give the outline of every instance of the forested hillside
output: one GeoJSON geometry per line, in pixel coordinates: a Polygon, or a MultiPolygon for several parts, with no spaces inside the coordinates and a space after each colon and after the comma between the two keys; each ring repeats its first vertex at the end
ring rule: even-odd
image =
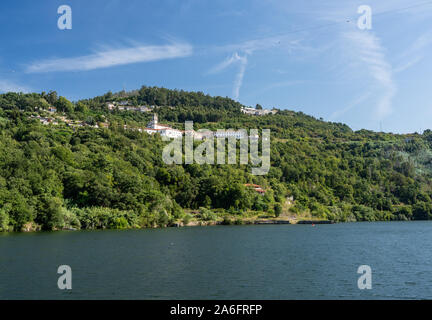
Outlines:
{"type": "Polygon", "coordinates": [[[0,96],[0,230],[56,230],[66,228],[117,228],[166,226],[192,219],[210,220],[247,215],[253,213],[271,216],[308,214],[313,217],[340,221],[431,219],[432,132],[428,130],[421,134],[399,135],[362,130],[354,132],[344,124],[327,122],[293,111],[280,110],[277,114],[258,117],[242,114],[240,110],[242,105],[228,98],[212,97],[205,94],[160,88],[144,87],[134,92],[108,93],[102,96],[73,103],[53,92],[37,94],[6,93],[0,96]],[[153,113],[107,110],[107,102],[125,100],[134,105],[152,105],[161,122],[182,129],[184,120],[194,120],[196,129],[250,128],[271,129],[271,169],[266,176],[252,176],[249,165],[165,165],[162,160],[162,149],[167,143],[158,136],[125,129],[145,126],[153,113]],[[89,126],[73,127],[63,123],[43,125],[37,116],[46,115],[50,106],[57,109],[55,116],[81,121],[89,126]],[[263,196],[244,184],[258,184],[266,191],[263,196]],[[99,123],[108,123],[110,127],[91,127],[99,123]]]}

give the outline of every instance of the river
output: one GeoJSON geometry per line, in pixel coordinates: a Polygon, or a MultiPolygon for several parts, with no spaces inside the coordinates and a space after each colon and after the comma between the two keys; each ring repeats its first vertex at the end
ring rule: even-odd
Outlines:
{"type": "Polygon", "coordinates": [[[419,299],[432,298],[432,222],[388,222],[348,223],[329,225],[262,225],[195,227],[116,231],[115,230],[0,234],[0,299],[419,299]],[[72,290],[59,290],[57,286],[57,268],[61,265],[69,265],[72,271],[72,290]],[[360,276],[356,271],[360,265],[370,265],[372,273],[372,289],[359,290],[357,281],[360,276]]]}

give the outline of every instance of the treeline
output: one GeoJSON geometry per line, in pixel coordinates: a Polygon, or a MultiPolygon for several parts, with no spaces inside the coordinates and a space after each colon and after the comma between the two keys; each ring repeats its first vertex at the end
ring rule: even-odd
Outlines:
{"type": "Polygon", "coordinates": [[[431,218],[432,133],[405,135],[372,132],[365,130],[354,132],[344,124],[326,122],[294,111],[281,111],[275,115],[257,117],[240,114],[240,104],[230,99],[169,89],[144,87],[132,93],[108,93],[102,96],[73,103],[53,92],[37,94],[8,93],[0,96],[0,230],[87,228],[120,228],[164,226],[192,219],[191,210],[201,219],[206,220],[226,215],[239,216],[253,212],[276,216],[282,214],[309,214],[315,217],[342,221],[409,220],[431,218]],[[217,128],[271,128],[271,169],[266,176],[252,176],[249,165],[185,165],[167,166],[162,161],[162,150],[165,144],[160,137],[122,129],[124,124],[145,126],[151,115],[137,112],[111,112],[106,109],[106,102],[116,100],[132,100],[136,104],[156,104],[161,122],[174,123],[193,119],[198,127],[217,128]],[[46,126],[29,117],[50,107],[54,106],[68,117],[94,122],[103,121],[112,123],[109,129],[80,128],[72,129],[64,125],[46,126]],[[265,196],[244,185],[248,183],[260,184],[266,191],[265,196]],[[287,196],[295,198],[292,205],[287,205],[287,196]]]}
{"type": "Polygon", "coordinates": [[[131,105],[144,105],[167,106],[183,106],[191,108],[200,107],[210,108],[220,110],[229,110],[238,112],[242,106],[241,104],[227,97],[213,97],[202,92],[190,92],[182,90],[172,90],[164,88],[143,86],[142,85],[141,89],[128,92],[123,91],[116,93],[109,92],[104,95],[85,100],[87,103],[91,101],[103,104],[112,101],[121,101],[128,100],[131,105]]]}

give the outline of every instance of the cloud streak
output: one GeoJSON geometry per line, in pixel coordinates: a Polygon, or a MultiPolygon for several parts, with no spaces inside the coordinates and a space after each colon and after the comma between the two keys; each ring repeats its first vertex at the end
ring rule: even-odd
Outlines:
{"type": "Polygon", "coordinates": [[[123,65],[156,61],[190,56],[193,50],[191,45],[183,43],[173,43],[173,44],[158,46],[146,46],[144,45],[126,48],[114,49],[108,49],[97,52],[93,54],[70,58],[58,58],[39,61],[32,63],[25,68],[26,73],[62,72],[73,71],[86,71],[123,65]]]}
{"type": "Polygon", "coordinates": [[[233,96],[235,100],[238,100],[240,92],[240,89],[242,85],[247,63],[247,56],[241,57],[240,57],[237,55],[239,63],[240,63],[240,67],[235,79],[233,89],[233,96]]]}
{"type": "Polygon", "coordinates": [[[221,72],[226,69],[230,66],[235,64],[239,64],[239,69],[236,75],[235,80],[233,86],[233,92],[232,94],[234,99],[237,100],[239,97],[241,87],[243,83],[243,80],[248,60],[247,59],[247,55],[239,56],[237,52],[230,57],[226,59],[222,62],[210,70],[209,73],[217,73],[221,72]]]}
{"type": "Polygon", "coordinates": [[[413,44],[406,50],[401,54],[400,58],[403,62],[394,69],[394,72],[397,73],[404,71],[410,68],[424,59],[426,50],[432,43],[432,30],[423,34],[415,40],[413,44]]]}
{"type": "Polygon", "coordinates": [[[393,77],[393,72],[391,64],[386,59],[384,49],[381,45],[379,38],[375,36],[372,32],[352,31],[344,34],[344,38],[351,44],[351,52],[355,60],[360,62],[374,82],[374,87],[379,86],[381,94],[377,102],[377,108],[375,113],[378,119],[380,119],[392,113],[392,100],[397,91],[397,89],[393,77]]]}
{"type": "Polygon", "coordinates": [[[258,51],[281,49],[288,51],[290,54],[293,50],[306,49],[300,43],[300,39],[293,38],[291,34],[283,34],[281,35],[249,40],[234,44],[229,44],[224,46],[218,47],[217,46],[217,50],[226,51],[240,51],[250,55],[258,51]]]}
{"type": "Polygon", "coordinates": [[[329,120],[332,121],[333,121],[337,119],[344,114],[360,104],[364,103],[370,96],[371,94],[371,92],[367,92],[358,97],[347,106],[344,108],[340,110],[338,110],[334,112],[329,116],[329,120]]]}

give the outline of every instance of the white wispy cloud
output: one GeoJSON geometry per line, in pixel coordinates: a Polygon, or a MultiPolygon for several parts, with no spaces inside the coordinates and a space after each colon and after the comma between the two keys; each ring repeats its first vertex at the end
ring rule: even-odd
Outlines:
{"type": "Polygon", "coordinates": [[[239,57],[237,52],[230,57],[227,58],[223,61],[209,70],[208,74],[215,74],[220,72],[224,70],[239,60],[239,57]]]}
{"type": "Polygon", "coordinates": [[[348,112],[355,107],[363,103],[371,96],[371,92],[366,92],[356,98],[344,108],[341,109],[334,112],[329,116],[329,120],[332,121],[336,120],[344,114],[348,112]]]}
{"type": "Polygon", "coordinates": [[[398,66],[394,70],[394,72],[397,73],[404,71],[410,68],[418,63],[424,59],[426,53],[428,53],[427,48],[429,46],[432,44],[432,31],[427,31],[429,32],[424,33],[418,37],[408,49],[407,49],[400,55],[399,60],[401,61],[398,66]]]}
{"type": "Polygon", "coordinates": [[[0,79],[0,92],[22,92],[26,93],[31,91],[31,89],[29,87],[18,84],[13,81],[8,80],[0,79]]]}
{"type": "Polygon", "coordinates": [[[263,37],[263,38],[247,40],[242,42],[230,44],[216,48],[223,51],[238,51],[243,52],[250,55],[258,51],[262,51],[272,49],[285,50],[291,52],[296,49],[304,48],[301,44],[301,40],[296,38],[291,35],[287,34],[282,34],[277,36],[263,37]]]}
{"type": "Polygon", "coordinates": [[[234,82],[233,91],[233,96],[236,101],[239,97],[240,89],[243,83],[244,74],[246,69],[247,61],[247,56],[243,56],[245,57],[238,57],[238,60],[240,64],[239,70],[237,74],[234,82]]]}
{"type": "MultiPolygon", "coordinates": [[[[226,59],[208,71],[210,74],[220,72],[225,69],[234,64],[239,66],[233,86],[233,98],[238,99],[243,82],[244,76],[248,62],[248,58],[259,52],[270,54],[277,51],[291,54],[300,50],[304,52],[311,51],[316,52],[317,49],[304,46],[302,43],[302,38],[288,34],[282,34],[278,35],[252,39],[220,46],[213,47],[209,48],[211,52],[235,52],[232,56],[226,59]],[[239,56],[239,51],[243,55],[239,56]]],[[[297,60],[301,55],[296,55],[297,60]]]]}
{"type": "Polygon", "coordinates": [[[360,64],[361,69],[366,69],[367,73],[371,79],[371,90],[375,92],[379,89],[377,95],[379,95],[375,114],[379,120],[392,113],[392,100],[397,91],[397,87],[393,78],[393,72],[391,64],[386,60],[385,51],[381,44],[380,39],[371,32],[358,31],[345,32],[343,36],[350,43],[350,53],[352,54],[355,61],[360,64]]]}
{"type": "Polygon", "coordinates": [[[130,64],[155,61],[167,59],[186,57],[192,55],[193,49],[191,45],[184,43],[173,43],[168,45],[156,46],[140,45],[126,48],[106,49],[87,55],[69,58],[57,58],[34,62],[26,67],[25,71],[28,73],[35,73],[67,71],[84,71],[130,64]]]}
{"type": "Polygon", "coordinates": [[[235,79],[233,86],[233,97],[236,101],[238,98],[240,93],[240,89],[243,83],[243,80],[248,60],[247,59],[247,55],[241,56],[236,52],[230,57],[226,59],[219,64],[212,68],[208,73],[217,73],[221,72],[229,67],[229,66],[237,64],[240,66],[237,73],[235,79]]]}
{"type": "Polygon", "coordinates": [[[394,73],[397,73],[402,72],[412,67],[418,63],[423,59],[423,56],[421,56],[417,55],[407,61],[406,61],[394,68],[394,73]]]}
{"type": "Polygon", "coordinates": [[[390,15],[396,16],[400,15],[413,20],[430,19],[432,16],[432,2],[425,0],[419,0],[410,2],[406,0],[370,0],[366,2],[363,0],[351,0],[342,2],[338,0],[331,0],[327,1],[317,0],[310,0],[307,7],[299,6],[296,2],[280,1],[279,7],[291,14],[301,15],[305,17],[319,17],[317,18],[324,21],[339,22],[343,23],[349,20],[356,23],[358,17],[357,8],[362,5],[369,5],[372,9],[373,20],[390,15]]]}

